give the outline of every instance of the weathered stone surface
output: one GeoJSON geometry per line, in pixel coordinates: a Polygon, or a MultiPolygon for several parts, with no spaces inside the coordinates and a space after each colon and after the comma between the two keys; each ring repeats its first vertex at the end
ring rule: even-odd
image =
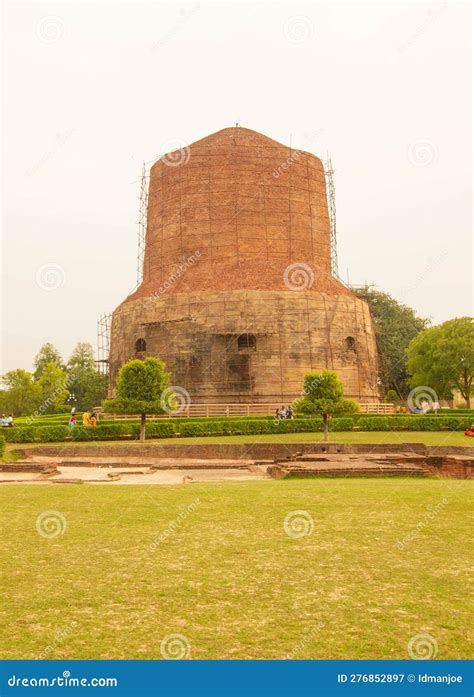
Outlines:
{"type": "Polygon", "coordinates": [[[172,372],[172,383],[187,389],[194,403],[258,402],[289,401],[300,395],[305,372],[327,368],[337,370],[343,382],[346,396],[364,401],[377,400],[376,348],[368,306],[330,274],[330,235],[323,164],[311,154],[289,149],[260,134],[241,128],[228,128],[195,143],[175,156],[165,156],[151,168],[143,284],[113,313],[110,358],[111,396],[120,366],[132,357],[159,356],[172,372]]]}

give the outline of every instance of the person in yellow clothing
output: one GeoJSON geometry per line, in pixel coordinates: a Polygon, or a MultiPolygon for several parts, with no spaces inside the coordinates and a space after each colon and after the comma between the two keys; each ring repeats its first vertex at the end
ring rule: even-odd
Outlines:
{"type": "Polygon", "coordinates": [[[90,416],[88,412],[86,411],[84,411],[82,419],[83,421],[83,426],[90,426],[91,424],[90,416]]]}

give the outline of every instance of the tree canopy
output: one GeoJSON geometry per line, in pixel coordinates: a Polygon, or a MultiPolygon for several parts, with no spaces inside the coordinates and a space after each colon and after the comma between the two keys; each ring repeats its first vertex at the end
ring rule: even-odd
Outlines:
{"type": "Polygon", "coordinates": [[[18,369],[8,372],[2,376],[1,380],[7,389],[1,393],[1,406],[2,412],[10,413],[17,415],[32,414],[37,408],[41,399],[39,386],[34,381],[31,373],[21,369],[18,369]]]}
{"type": "Polygon", "coordinates": [[[63,370],[65,367],[64,362],[60,353],[54,346],[52,343],[46,342],[48,343],[43,344],[34,359],[34,376],[35,380],[39,379],[45,367],[49,363],[54,363],[63,370]]]}
{"type": "Polygon", "coordinates": [[[74,395],[75,403],[80,410],[92,408],[95,405],[99,404],[106,395],[107,383],[107,377],[101,374],[97,371],[93,348],[90,343],[83,342],[79,342],[74,349],[68,361],[67,367],[68,377],[68,388],[70,393],[74,395]]]}
{"type": "Polygon", "coordinates": [[[160,359],[149,357],[144,360],[134,359],[124,364],[120,370],[117,381],[116,398],[111,400],[104,400],[103,405],[104,410],[118,413],[133,414],[141,414],[140,440],[145,440],[145,426],[146,414],[165,412],[165,406],[162,402],[162,395],[168,387],[170,374],[166,370],[165,363],[160,359]]]}
{"type": "Polygon", "coordinates": [[[454,390],[458,390],[466,402],[467,407],[470,408],[470,401],[473,391],[474,361],[474,323],[472,318],[465,317],[447,321],[441,324],[424,330],[411,341],[407,350],[408,368],[412,376],[410,380],[411,387],[426,386],[433,388],[440,398],[446,397],[454,390]]]}
{"type": "Polygon", "coordinates": [[[417,334],[428,326],[429,320],[418,317],[411,308],[401,303],[388,294],[372,289],[356,290],[358,297],[367,301],[369,306],[376,339],[378,356],[378,371],[381,390],[384,395],[390,390],[395,390],[400,397],[407,397],[409,390],[409,374],[406,350],[410,342],[417,334]]]}
{"type": "Polygon", "coordinates": [[[37,383],[40,393],[40,408],[43,413],[54,412],[63,407],[68,396],[68,389],[66,385],[67,375],[66,371],[61,368],[55,362],[51,362],[44,365],[39,379],[37,383]]]}
{"type": "Polygon", "coordinates": [[[304,378],[304,396],[293,404],[296,411],[304,414],[313,415],[320,415],[327,413],[337,416],[356,412],[359,408],[356,402],[349,400],[343,398],[343,386],[335,371],[324,370],[324,371],[306,374],[304,378]]]}

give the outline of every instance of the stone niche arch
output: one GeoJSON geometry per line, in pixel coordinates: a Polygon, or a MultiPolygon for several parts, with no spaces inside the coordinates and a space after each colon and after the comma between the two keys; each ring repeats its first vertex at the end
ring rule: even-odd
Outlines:
{"type": "Polygon", "coordinates": [[[238,352],[249,351],[256,351],[256,338],[254,334],[242,334],[238,336],[237,343],[237,348],[238,352]]]}
{"type": "Polygon", "coordinates": [[[138,353],[142,353],[146,351],[146,340],[143,338],[138,338],[135,343],[135,352],[138,353]]]}
{"type": "Polygon", "coordinates": [[[346,351],[352,351],[356,353],[357,353],[357,346],[355,338],[352,336],[347,336],[344,341],[344,347],[346,351]]]}

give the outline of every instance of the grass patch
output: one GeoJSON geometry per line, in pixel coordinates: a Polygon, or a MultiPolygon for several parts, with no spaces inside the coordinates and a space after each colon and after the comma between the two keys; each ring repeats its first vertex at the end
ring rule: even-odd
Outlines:
{"type": "MultiPolygon", "coordinates": [[[[391,444],[415,442],[428,445],[451,446],[474,446],[474,438],[466,437],[463,433],[454,431],[444,432],[414,432],[410,431],[402,432],[371,432],[339,432],[330,434],[330,442],[337,443],[391,444]]],[[[232,436],[209,436],[178,438],[164,438],[147,440],[145,444],[183,444],[187,445],[203,443],[219,444],[234,443],[307,443],[323,441],[323,434],[318,432],[308,432],[306,433],[268,434],[232,436]]],[[[57,445],[62,448],[87,446],[92,444],[99,445],[105,449],[109,446],[121,446],[129,447],[137,441],[89,441],[85,442],[36,443],[14,444],[6,444],[7,451],[33,446],[37,447],[57,445]]]]}
{"type": "Polygon", "coordinates": [[[409,638],[427,632],[438,642],[438,659],[468,659],[470,529],[470,482],[444,480],[320,479],[314,480],[203,483],[184,486],[39,486],[11,485],[1,488],[3,585],[1,658],[21,659],[159,659],[160,641],[173,632],[187,636],[194,659],[279,659],[287,657],[302,659],[406,659],[409,638]],[[307,511],[315,521],[313,533],[298,540],[287,537],[282,526],[287,513],[298,510],[307,511]],[[39,535],[34,525],[38,515],[47,510],[59,511],[67,521],[66,533],[49,540],[39,535]],[[174,530],[157,545],[153,544],[174,521],[174,530]]]}

